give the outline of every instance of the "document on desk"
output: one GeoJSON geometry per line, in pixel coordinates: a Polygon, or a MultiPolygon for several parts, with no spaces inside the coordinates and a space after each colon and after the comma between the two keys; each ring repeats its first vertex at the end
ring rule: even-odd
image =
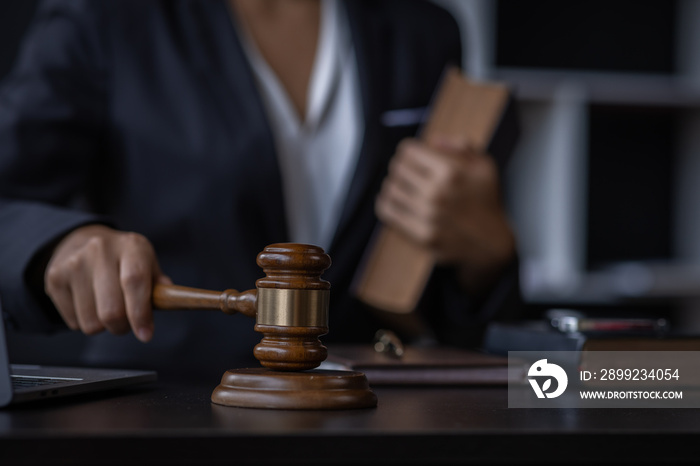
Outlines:
{"type": "MultiPolygon", "coordinates": [[[[321,365],[321,369],[352,370],[363,372],[371,385],[411,385],[434,386],[457,385],[507,385],[509,378],[508,358],[463,349],[437,346],[433,347],[418,347],[406,346],[401,357],[375,351],[371,345],[338,345],[329,347],[329,355],[326,361],[321,365]]],[[[514,374],[511,368],[511,381],[523,376],[521,374],[514,374]]]]}

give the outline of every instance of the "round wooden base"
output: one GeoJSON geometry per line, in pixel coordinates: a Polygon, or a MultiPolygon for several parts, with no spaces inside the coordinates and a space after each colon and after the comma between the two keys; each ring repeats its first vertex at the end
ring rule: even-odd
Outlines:
{"type": "Polygon", "coordinates": [[[283,372],[260,368],[228,370],[223,376],[220,385],[216,387],[211,396],[211,401],[219,405],[250,408],[301,410],[324,410],[367,408],[376,407],[377,397],[370,389],[365,375],[359,372],[345,371],[316,370],[300,372],[283,372]]]}

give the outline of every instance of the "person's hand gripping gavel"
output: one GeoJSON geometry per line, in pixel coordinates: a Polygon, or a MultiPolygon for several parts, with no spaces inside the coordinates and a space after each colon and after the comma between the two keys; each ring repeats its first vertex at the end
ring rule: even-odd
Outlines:
{"type": "Polygon", "coordinates": [[[133,233],[122,233],[100,225],[91,225],[74,230],[57,245],[45,273],[46,291],[69,326],[91,333],[107,329],[116,333],[126,333],[130,327],[146,342],[152,334],[152,309],[209,309],[232,313],[238,312],[256,319],[255,330],[264,335],[254,349],[254,355],[264,367],[227,370],[210,397],[213,404],[225,406],[278,409],[351,409],[377,407],[377,396],[371,391],[366,376],[360,372],[315,369],[326,359],[327,350],[318,337],[328,332],[328,313],[330,284],[320,276],[331,264],[330,257],[317,246],[290,243],[269,245],[258,255],[257,262],[267,276],[256,280],[256,290],[217,292],[174,285],[160,271],[152,246],[144,237],[133,233]]]}
{"type": "Polygon", "coordinates": [[[268,246],[258,257],[258,263],[267,275],[257,281],[257,289],[239,293],[233,290],[219,292],[200,290],[172,285],[169,279],[161,273],[153,248],[146,238],[138,234],[121,232],[101,225],[89,225],[74,230],[61,241],[54,250],[45,272],[45,289],[69,328],[93,334],[106,329],[115,334],[123,334],[132,329],[139,339],[147,342],[153,334],[152,309],[215,309],[229,313],[238,312],[256,318],[256,330],[264,334],[254,353],[264,366],[280,370],[300,370],[313,368],[326,358],[326,350],[317,338],[328,331],[328,299],[330,284],[319,277],[331,264],[330,258],[317,246],[286,244],[268,246]]]}

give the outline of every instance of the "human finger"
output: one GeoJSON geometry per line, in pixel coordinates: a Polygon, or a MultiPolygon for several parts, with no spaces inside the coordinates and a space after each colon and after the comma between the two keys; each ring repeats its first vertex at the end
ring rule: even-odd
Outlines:
{"type": "Polygon", "coordinates": [[[118,265],[111,264],[113,258],[105,259],[105,263],[97,270],[94,276],[94,285],[95,299],[98,317],[100,321],[109,332],[118,335],[126,334],[130,330],[130,325],[126,314],[126,310],[119,277],[118,265]],[[106,263],[109,259],[110,263],[106,263]]]}
{"type": "Polygon", "coordinates": [[[386,204],[385,208],[390,208],[398,210],[397,214],[412,216],[416,217],[416,221],[429,222],[436,222],[439,211],[434,207],[436,193],[428,187],[422,187],[418,189],[408,189],[403,181],[394,177],[389,177],[384,182],[379,196],[377,200],[378,203],[386,204]],[[432,194],[425,194],[429,192],[432,194]]]}
{"type": "Polygon", "coordinates": [[[45,291],[47,295],[51,300],[59,313],[59,314],[68,327],[73,330],[78,330],[80,328],[73,303],[73,297],[70,289],[69,284],[59,278],[61,274],[54,270],[47,270],[45,281],[45,291]]]}
{"type": "Polygon", "coordinates": [[[88,335],[93,335],[101,332],[105,330],[104,326],[101,322],[97,314],[95,296],[93,285],[91,277],[84,273],[74,274],[70,284],[73,300],[73,304],[79,325],[82,332],[88,335]]]}
{"type": "Polygon", "coordinates": [[[146,342],[152,338],[154,329],[151,302],[152,289],[155,278],[160,272],[155,259],[155,255],[149,242],[143,236],[130,232],[123,237],[124,246],[120,263],[120,281],[125,303],[127,317],[134,333],[139,340],[146,342]]]}
{"type": "Polygon", "coordinates": [[[386,196],[377,198],[375,206],[375,210],[379,219],[384,223],[397,229],[418,243],[428,246],[436,241],[436,232],[431,222],[427,222],[404,205],[393,200],[386,196]]]}

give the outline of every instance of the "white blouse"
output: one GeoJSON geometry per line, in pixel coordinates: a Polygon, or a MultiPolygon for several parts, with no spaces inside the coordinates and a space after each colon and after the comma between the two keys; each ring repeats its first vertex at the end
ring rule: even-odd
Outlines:
{"type": "Polygon", "coordinates": [[[328,250],[334,234],[357,162],[362,141],[363,121],[357,66],[350,30],[345,12],[338,0],[322,0],[321,5],[321,23],[318,43],[307,96],[307,112],[305,120],[301,122],[286,91],[249,36],[241,34],[265,107],[275,142],[282,178],[288,227],[291,241],[318,245],[328,250]]]}

